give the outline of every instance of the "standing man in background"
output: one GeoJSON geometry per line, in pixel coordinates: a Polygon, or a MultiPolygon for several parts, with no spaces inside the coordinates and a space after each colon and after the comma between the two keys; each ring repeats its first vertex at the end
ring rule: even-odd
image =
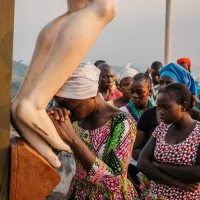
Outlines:
{"type": "Polygon", "coordinates": [[[114,73],[112,70],[111,66],[105,63],[98,65],[98,67],[101,72],[99,82],[99,93],[105,101],[108,101],[116,99],[122,96],[122,93],[113,87],[115,74],[114,73]]]}

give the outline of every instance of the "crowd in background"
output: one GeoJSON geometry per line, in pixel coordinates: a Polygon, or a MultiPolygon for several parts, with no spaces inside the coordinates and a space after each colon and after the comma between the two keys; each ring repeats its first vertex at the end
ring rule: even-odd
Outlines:
{"type": "MultiPolygon", "coordinates": [[[[91,110],[83,117],[77,118],[72,120],[74,129],[81,139],[96,157],[95,164],[88,171],[78,157],[76,161],[77,168],[75,177],[72,182],[69,193],[69,199],[151,199],[195,200],[200,199],[200,127],[200,81],[191,75],[192,65],[189,58],[179,58],[176,63],[171,63],[165,66],[160,62],[156,61],[144,72],[138,71],[132,67],[130,63],[121,71],[115,75],[111,66],[102,59],[94,63],[93,68],[91,63],[85,63],[82,71],[77,72],[76,79],[79,75],[79,88],[83,87],[83,92],[78,94],[85,96],[80,98],[76,97],[74,99],[82,99],[88,103],[84,108],[84,103],[78,103],[75,109],[68,101],[64,102],[59,98],[72,99],[69,95],[70,91],[73,93],[73,75],[70,81],[72,81],[68,86],[72,87],[68,92],[63,88],[62,93],[69,93],[62,96],[59,92],[54,96],[56,96],[54,105],[64,105],[74,115],[81,115],[89,105],[94,105],[95,109],[91,110]],[[88,96],[84,92],[87,84],[85,78],[93,82],[94,86],[98,81],[97,96],[93,94],[88,96]],[[99,75],[97,79],[96,67],[99,71],[99,75]],[[90,98],[94,100],[89,101],[90,98]]],[[[48,108],[52,107],[51,101],[48,108]]],[[[88,159],[92,159],[90,153],[88,159]]],[[[88,91],[92,90],[88,86],[88,91]]]]}

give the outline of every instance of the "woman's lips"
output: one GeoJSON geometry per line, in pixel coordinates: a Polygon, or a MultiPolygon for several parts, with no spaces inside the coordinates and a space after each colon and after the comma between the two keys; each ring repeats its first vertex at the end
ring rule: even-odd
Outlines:
{"type": "Polygon", "coordinates": [[[141,102],[137,100],[133,100],[134,105],[135,104],[139,104],[141,102]]]}

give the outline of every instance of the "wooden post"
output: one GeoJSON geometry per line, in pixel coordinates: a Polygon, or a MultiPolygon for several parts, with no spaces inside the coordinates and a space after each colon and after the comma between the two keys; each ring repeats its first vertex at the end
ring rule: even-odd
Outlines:
{"type": "Polygon", "coordinates": [[[167,63],[168,65],[171,60],[171,32],[172,10],[172,0],[166,0],[166,16],[165,33],[165,53],[164,62],[165,66],[167,63]]]}
{"type": "Polygon", "coordinates": [[[9,149],[10,127],[10,112],[11,90],[12,65],[13,42],[14,22],[14,0],[0,0],[0,200],[9,200],[9,149]]]}

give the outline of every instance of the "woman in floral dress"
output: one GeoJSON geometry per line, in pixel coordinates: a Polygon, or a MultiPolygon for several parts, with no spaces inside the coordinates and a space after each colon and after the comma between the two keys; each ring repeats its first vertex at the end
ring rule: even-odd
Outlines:
{"type": "Polygon", "coordinates": [[[54,97],[58,105],[63,107],[57,107],[48,112],[50,117],[63,140],[70,145],[74,153],[76,161],[76,173],[71,183],[67,199],[90,200],[104,200],[108,199],[115,200],[137,200],[138,198],[137,193],[131,183],[127,178],[127,172],[133,145],[135,140],[135,136],[136,128],[135,124],[129,116],[118,109],[108,104],[97,94],[98,90],[98,81],[100,72],[95,66],[87,63],[82,63],[75,71],[70,78],[54,97]],[[71,112],[69,121],[67,109],[71,112]],[[72,126],[71,121],[74,122],[72,126]]]}
{"type": "MultiPolygon", "coordinates": [[[[139,170],[151,180],[148,191],[145,191],[146,199],[185,200],[196,200],[200,199],[200,189],[199,185],[200,181],[200,123],[192,119],[189,113],[194,104],[194,99],[189,90],[185,85],[178,83],[173,83],[161,89],[157,100],[159,114],[162,121],[155,131],[140,155],[138,166],[139,170]]],[[[142,177],[143,185],[148,184],[142,177]]]]}

